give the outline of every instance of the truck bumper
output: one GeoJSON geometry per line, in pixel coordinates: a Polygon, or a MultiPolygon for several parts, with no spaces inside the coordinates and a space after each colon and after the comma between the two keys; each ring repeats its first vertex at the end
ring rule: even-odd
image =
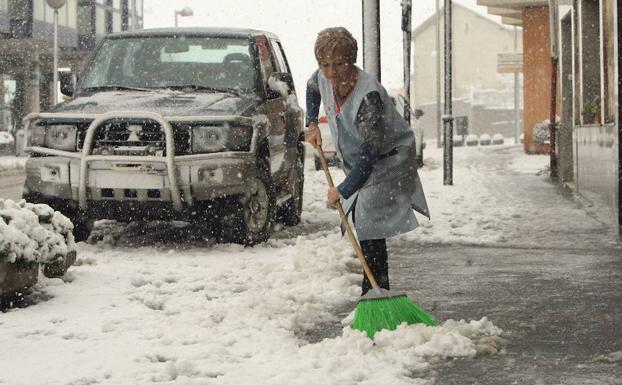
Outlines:
{"type": "MultiPolygon", "coordinates": [[[[168,218],[175,217],[167,211],[172,211],[184,215],[196,206],[230,196],[240,195],[248,191],[248,183],[255,175],[255,157],[248,153],[224,153],[223,155],[215,154],[206,155],[184,156],[182,160],[176,160],[177,186],[181,197],[182,209],[174,208],[167,168],[155,168],[149,163],[125,161],[120,162],[108,161],[93,161],[89,166],[86,187],[86,204],[80,211],[91,213],[96,218],[116,218],[124,211],[152,211],[156,214],[150,218],[168,218]],[[104,215],[109,211],[112,215],[104,215]]],[[[53,207],[57,206],[78,209],[79,196],[80,159],[57,156],[30,157],[26,163],[26,179],[24,197],[34,202],[49,202],[53,207]]]]}

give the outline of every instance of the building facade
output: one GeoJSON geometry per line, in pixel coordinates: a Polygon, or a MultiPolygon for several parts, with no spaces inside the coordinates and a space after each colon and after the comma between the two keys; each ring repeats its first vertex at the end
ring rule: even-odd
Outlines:
{"type": "MultiPolygon", "coordinates": [[[[14,132],[21,128],[23,117],[30,113],[48,109],[52,103],[54,10],[47,5],[46,0],[0,0],[0,96],[0,109],[3,113],[3,125],[0,130],[14,132]]],[[[65,5],[58,10],[59,21],[58,26],[59,68],[71,68],[78,71],[97,43],[106,33],[142,28],[143,16],[143,0],[66,0],[65,5]]]]}
{"type": "MultiPolygon", "coordinates": [[[[563,1],[556,13],[560,16],[550,24],[548,2],[535,0],[478,0],[478,4],[487,6],[490,13],[505,16],[504,22],[522,24],[530,39],[525,38],[525,120],[527,129],[527,114],[535,112],[527,109],[528,104],[535,106],[543,103],[549,107],[539,106],[537,113],[546,116],[550,113],[551,97],[550,87],[551,81],[551,26],[558,31],[559,58],[557,76],[557,110],[560,120],[555,148],[558,165],[556,172],[558,181],[593,201],[604,204],[611,216],[611,220],[622,238],[622,130],[620,124],[620,45],[622,41],[619,33],[620,19],[619,2],[612,0],[581,0],[563,1]],[[526,72],[532,72],[534,76],[528,77],[526,72]]],[[[526,144],[525,150],[529,152],[533,148],[526,144]]]]}
{"type": "MultiPolygon", "coordinates": [[[[452,10],[452,58],[454,115],[467,117],[469,133],[480,135],[500,133],[507,137],[515,137],[514,76],[508,73],[499,73],[497,69],[497,54],[515,52],[515,46],[522,47],[522,30],[506,26],[457,3],[453,3],[452,10]]],[[[437,134],[433,128],[437,127],[436,119],[436,104],[437,100],[436,81],[437,72],[436,43],[436,15],[432,15],[413,31],[414,73],[411,79],[414,101],[417,107],[423,109],[425,114],[420,119],[428,138],[436,138],[437,134]]],[[[440,35],[441,39],[441,84],[440,93],[442,102],[444,64],[442,42],[444,31],[442,15],[444,11],[441,9],[440,35]]],[[[519,110],[523,96],[519,94],[519,110]]]]}

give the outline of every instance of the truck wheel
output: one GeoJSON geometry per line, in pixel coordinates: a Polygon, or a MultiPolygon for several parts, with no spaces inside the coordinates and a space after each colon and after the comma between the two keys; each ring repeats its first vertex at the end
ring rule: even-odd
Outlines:
{"type": "Polygon", "coordinates": [[[236,209],[232,214],[225,217],[223,225],[225,234],[224,239],[249,246],[252,246],[258,243],[264,242],[270,237],[276,214],[275,192],[267,161],[262,160],[258,166],[257,175],[249,182],[250,190],[241,196],[236,209]]]}
{"type": "Polygon", "coordinates": [[[288,178],[288,182],[292,196],[289,200],[287,200],[279,210],[278,218],[279,222],[289,226],[294,226],[300,223],[302,210],[304,182],[304,165],[301,157],[297,157],[295,163],[290,170],[288,178]]]}

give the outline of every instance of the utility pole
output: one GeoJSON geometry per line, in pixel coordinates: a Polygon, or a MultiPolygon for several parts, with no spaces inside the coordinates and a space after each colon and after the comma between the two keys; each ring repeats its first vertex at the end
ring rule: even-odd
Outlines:
{"type": "Polygon", "coordinates": [[[363,65],[363,69],[368,73],[376,77],[378,81],[381,81],[380,45],[380,23],[379,0],[362,0],[362,15],[363,65]]]}
{"type": "Polygon", "coordinates": [[[437,134],[437,148],[441,148],[441,137],[442,139],[441,130],[441,71],[440,48],[441,50],[440,25],[441,21],[439,5],[440,0],[434,0],[435,2],[436,13],[435,14],[436,21],[435,26],[436,37],[435,41],[436,51],[436,68],[435,72],[436,76],[436,125],[435,123],[437,134]]]}
{"type": "Polygon", "coordinates": [[[411,109],[410,90],[410,73],[411,51],[412,40],[411,39],[412,1],[410,0],[402,0],[401,4],[402,6],[402,19],[401,28],[403,32],[403,48],[404,82],[404,93],[405,101],[403,111],[404,118],[410,126],[411,118],[410,113],[411,109]]]}
{"type": "Polygon", "coordinates": [[[452,0],[445,0],[444,4],[444,37],[445,35],[444,50],[445,85],[444,100],[445,105],[443,118],[444,128],[444,185],[453,185],[453,127],[452,104],[452,0]]]}

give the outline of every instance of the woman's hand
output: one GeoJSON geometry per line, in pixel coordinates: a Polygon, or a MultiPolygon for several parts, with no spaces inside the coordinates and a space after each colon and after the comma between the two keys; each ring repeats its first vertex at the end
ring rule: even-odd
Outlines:
{"type": "Polygon", "coordinates": [[[334,207],[336,203],[340,200],[341,196],[339,192],[336,187],[332,187],[328,189],[327,194],[327,202],[329,206],[334,207]]]}
{"type": "Polygon", "coordinates": [[[315,148],[319,148],[322,144],[321,134],[317,123],[313,122],[308,124],[308,130],[305,136],[305,140],[309,143],[315,148]]]}

